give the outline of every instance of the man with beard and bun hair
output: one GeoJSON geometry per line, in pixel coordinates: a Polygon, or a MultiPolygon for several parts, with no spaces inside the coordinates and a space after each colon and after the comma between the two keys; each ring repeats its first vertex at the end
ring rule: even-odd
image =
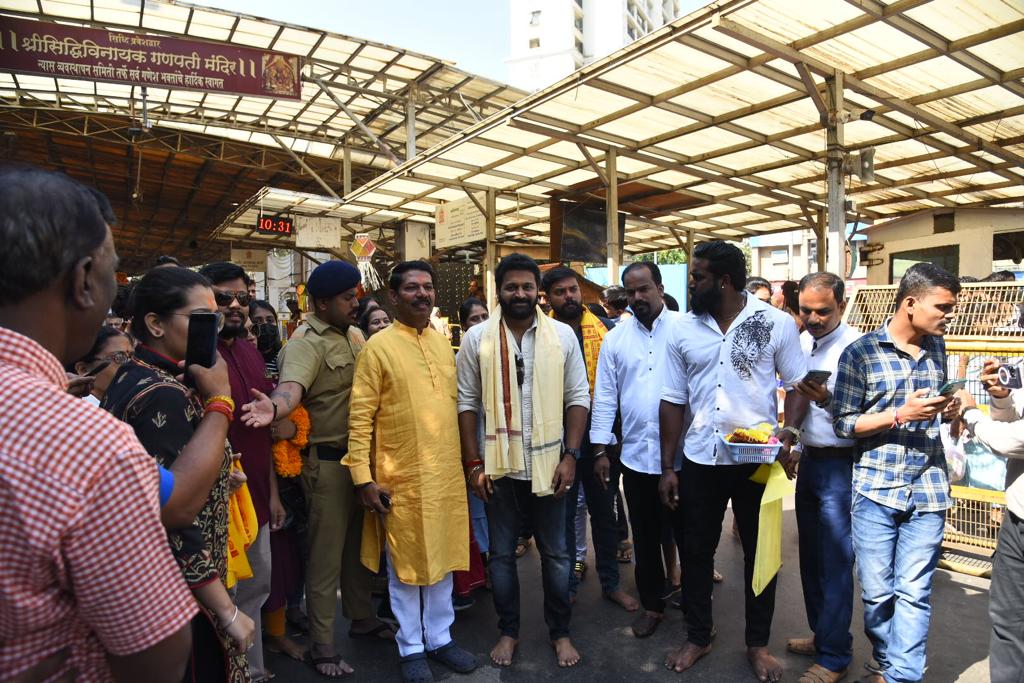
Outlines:
{"type": "MultiPolygon", "coordinates": [[[[597,569],[604,597],[631,612],[638,609],[639,603],[620,587],[617,557],[617,531],[613,508],[618,478],[617,466],[615,473],[616,486],[611,487],[612,467],[606,454],[600,458],[596,458],[585,429],[581,445],[574,484],[567,494],[567,522],[566,527],[567,547],[572,553],[579,544],[586,548],[586,512],[589,508],[597,569]],[[577,506],[578,490],[582,487],[585,503],[582,515],[582,529],[577,529],[577,506]],[[582,530],[582,539],[576,537],[582,530]]],[[[582,305],[582,297],[576,273],[567,267],[557,267],[544,273],[542,288],[547,294],[552,308],[550,316],[572,328],[583,354],[592,393],[597,373],[598,355],[611,323],[596,316],[582,305]]],[[[570,576],[570,597],[575,598],[580,578],[575,570],[570,576]]]]}
{"type": "Polygon", "coordinates": [[[472,492],[488,504],[491,581],[501,637],[489,656],[500,666],[511,665],[520,632],[519,585],[514,552],[523,516],[532,526],[541,558],[544,598],[544,614],[559,666],[572,667],[581,660],[569,637],[570,618],[569,579],[571,564],[566,544],[566,505],[563,497],[572,486],[590,400],[589,386],[582,354],[573,329],[543,314],[537,304],[541,273],[534,260],[520,253],[504,257],[494,272],[500,305],[488,321],[470,329],[463,340],[457,362],[459,425],[463,459],[472,492]],[[477,420],[484,418],[484,437],[481,444],[477,420]]]}
{"type": "MultiPolygon", "coordinates": [[[[238,582],[233,590],[236,603],[240,611],[253,620],[257,634],[261,633],[261,608],[271,591],[271,555],[269,534],[284,523],[284,510],[278,497],[272,457],[272,437],[269,428],[248,426],[241,419],[233,419],[227,436],[233,450],[239,454],[258,522],[257,537],[245,552],[252,569],[253,577],[238,582]]],[[[227,262],[214,262],[204,266],[198,271],[212,283],[218,310],[223,317],[223,326],[219,334],[218,350],[227,364],[236,417],[241,418],[241,406],[253,398],[252,391],[271,392],[273,383],[267,379],[263,357],[245,337],[245,329],[251,297],[248,292],[249,278],[240,266],[227,262]]],[[[266,678],[261,638],[247,653],[251,676],[257,681],[266,678]]]]}
{"type": "Polygon", "coordinates": [[[457,434],[455,361],[447,337],[429,327],[435,300],[432,266],[418,259],[397,264],[389,277],[390,300],[397,317],[393,324],[372,336],[358,358],[351,396],[349,450],[342,462],[349,469],[363,507],[374,513],[365,517],[361,560],[372,572],[378,569],[382,550],[387,554],[389,597],[400,628],[396,637],[404,683],[427,683],[434,680],[426,659],[432,659],[459,673],[468,673],[477,667],[476,658],[453,641],[449,629],[454,620],[452,571],[468,571],[470,538],[468,508],[457,434]]]}
{"type": "MultiPolygon", "coordinates": [[[[635,578],[644,611],[633,623],[632,630],[638,639],[652,635],[664,617],[665,601],[663,597],[666,577],[662,557],[662,543],[671,522],[659,500],[658,492],[661,464],[656,426],[665,366],[665,347],[672,329],[681,316],[664,306],[661,272],[655,263],[641,261],[630,264],[623,273],[623,282],[633,317],[621,322],[606,336],[600,352],[590,434],[598,471],[608,471],[607,446],[617,442],[613,429],[617,414],[622,414],[620,463],[633,531],[635,548],[635,578]]],[[[676,467],[681,461],[681,449],[676,456],[676,467]]]]}
{"type": "Polygon", "coordinates": [[[309,555],[306,574],[306,603],[310,621],[311,663],[324,677],[341,678],[354,670],[335,653],[334,629],[339,583],[344,615],[351,620],[349,638],[394,639],[394,631],[374,617],[371,596],[373,574],[359,562],[364,512],[358,502],[349,469],[340,463],[348,449],[349,405],[356,358],[364,343],[356,325],[357,291],[361,278],[358,268],[342,260],[332,260],[319,265],[309,277],[307,284],[312,309],[279,355],[280,382],[269,397],[256,391],[256,400],[243,407],[246,423],[265,426],[290,415],[301,402],[310,417],[309,445],[303,461],[302,481],[308,508],[308,537],[309,555]]]}
{"type": "Polygon", "coordinates": [[[689,298],[693,307],[672,330],[667,346],[666,374],[659,412],[662,474],[659,489],[663,503],[671,509],[682,508],[683,605],[687,623],[687,641],[666,659],[666,667],[682,673],[711,651],[713,564],[725,510],[730,499],[743,546],[747,658],[759,681],[780,681],[783,667],[768,651],[777,576],[756,596],[752,588],[761,499],[766,485],[750,480],[759,465],[737,463],[721,441],[735,429],[777,422],[776,376],[780,376],[787,391],[785,402],[785,426],[778,436],[783,445],[778,457],[790,478],[794,477],[799,453],[791,449],[807,410],[808,400],[792,389],[807,374],[797,330],[792,318],[745,292],[746,270],[744,255],[734,244],[718,240],[698,244],[690,270],[689,298]],[[675,470],[676,454],[688,406],[694,419],[686,431],[681,473],[675,470]]]}

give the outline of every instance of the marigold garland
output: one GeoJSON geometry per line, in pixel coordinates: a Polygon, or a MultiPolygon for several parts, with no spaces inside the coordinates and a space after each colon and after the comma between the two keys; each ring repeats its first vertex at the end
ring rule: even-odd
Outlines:
{"type": "Polygon", "coordinates": [[[311,427],[308,413],[304,407],[300,406],[288,417],[296,426],[296,433],[291,439],[276,441],[273,446],[273,455],[276,472],[278,476],[289,478],[297,476],[301,473],[302,467],[301,450],[307,446],[311,427]]]}

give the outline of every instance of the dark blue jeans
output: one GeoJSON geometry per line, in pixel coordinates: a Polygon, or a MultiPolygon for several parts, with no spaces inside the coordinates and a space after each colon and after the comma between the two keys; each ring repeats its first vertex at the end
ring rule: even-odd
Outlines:
{"type": "Polygon", "coordinates": [[[796,516],[799,533],[799,552],[801,579],[808,622],[814,635],[816,653],[815,662],[832,671],[843,671],[849,667],[852,655],[852,635],[850,631],[853,603],[853,553],[851,533],[852,457],[815,457],[813,448],[808,447],[805,457],[801,460],[795,498],[796,516]]]}
{"type": "Polygon", "coordinates": [[[569,594],[569,579],[571,572],[571,562],[566,543],[566,503],[564,497],[536,496],[531,493],[531,482],[504,477],[493,481],[493,494],[487,505],[487,513],[490,538],[490,553],[488,565],[499,630],[502,635],[518,638],[520,627],[520,594],[515,552],[517,540],[524,518],[532,529],[541,560],[545,620],[552,640],[568,636],[571,613],[569,594]]]}
{"type": "MultiPolygon", "coordinates": [[[[567,548],[576,549],[575,519],[579,486],[583,487],[587,510],[590,518],[596,565],[603,593],[608,594],[619,589],[619,569],[617,560],[618,532],[614,510],[615,498],[619,476],[619,464],[617,459],[611,460],[612,480],[605,489],[594,475],[594,458],[588,455],[577,462],[573,485],[565,496],[567,508],[566,525],[566,536],[567,548]]],[[[576,595],[579,581],[571,571],[569,582],[570,595],[576,595]]]]}

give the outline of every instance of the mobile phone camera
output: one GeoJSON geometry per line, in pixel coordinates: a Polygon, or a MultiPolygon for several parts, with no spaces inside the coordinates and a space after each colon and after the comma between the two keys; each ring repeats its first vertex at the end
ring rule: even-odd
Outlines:
{"type": "Polygon", "coordinates": [[[1011,389],[1022,389],[1021,365],[1017,364],[1001,364],[997,375],[999,382],[1003,387],[1011,389]]]}

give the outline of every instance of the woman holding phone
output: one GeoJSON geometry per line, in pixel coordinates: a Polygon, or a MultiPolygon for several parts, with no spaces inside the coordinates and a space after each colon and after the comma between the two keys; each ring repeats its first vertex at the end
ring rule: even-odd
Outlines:
{"type": "Polygon", "coordinates": [[[189,524],[168,530],[168,540],[185,578],[202,610],[192,621],[192,652],[186,680],[243,682],[249,679],[245,653],[256,637],[253,622],[235,607],[225,587],[228,519],[228,503],[231,453],[226,441],[227,427],[234,409],[229,400],[230,386],[225,362],[217,356],[212,368],[189,367],[189,376],[197,388],[193,391],[179,381],[179,362],[186,357],[189,335],[189,321],[191,313],[215,313],[217,308],[210,283],[200,274],[177,266],[152,270],[139,281],[132,296],[133,321],[132,330],[139,342],[133,359],[118,370],[100,406],[131,426],[144,447],[167,469],[180,457],[192,457],[198,448],[207,451],[201,461],[216,466],[214,483],[207,499],[189,524]]]}

